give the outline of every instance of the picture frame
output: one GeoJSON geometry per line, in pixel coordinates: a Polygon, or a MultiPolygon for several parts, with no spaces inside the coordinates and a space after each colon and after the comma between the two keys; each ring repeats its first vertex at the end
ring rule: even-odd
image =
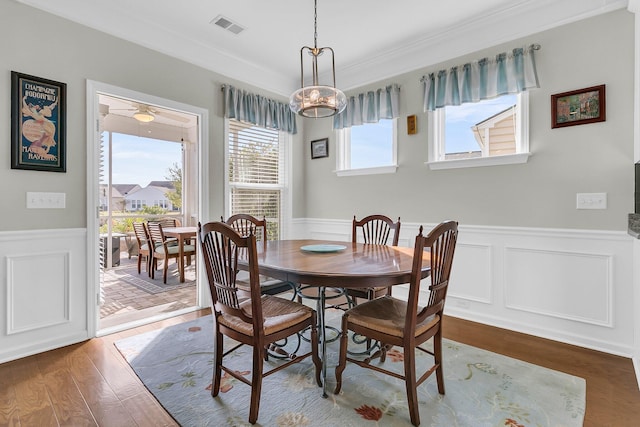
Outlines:
{"type": "Polygon", "coordinates": [[[329,155],[328,138],[319,139],[311,141],[311,159],[314,159],[328,157],[329,155]]]}
{"type": "Polygon", "coordinates": [[[407,116],[407,134],[409,135],[413,135],[417,133],[417,119],[416,115],[411,115],[407,116]]]}
{"type": "Polygon", "coordinates": [[[551,95],[552,128],[557,128],[599,122],[606,121],[606,105],[605,84],[551,95]]]}
{"type": "Polygon", "coordinates": [[[11,76],[11,168],[28,170],[58,172],[66,172],[66,84],[59,82],[12,71],[11,76]]]}

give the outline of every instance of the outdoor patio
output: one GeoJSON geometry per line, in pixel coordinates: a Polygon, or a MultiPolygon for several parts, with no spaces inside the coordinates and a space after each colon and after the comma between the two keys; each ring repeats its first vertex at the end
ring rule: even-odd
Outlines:
{"type": "Polygon", "coordinates": [[[144,268],[138,276],[137,269],[137,259],[135,255],[130,257],[126,251],[120,251],[120,265],[104,271],[101,290],[102,302],[100,309],[100,321],[99,328],[104,329],[152,316],[196,306],[195,262],[185,268],[185,282],[179,284],[177,266],[173,261],[169,263],[169,277],[166,285],[163,284],[161,263],[155,275],[155,279],[151,279],[144,268]]]}

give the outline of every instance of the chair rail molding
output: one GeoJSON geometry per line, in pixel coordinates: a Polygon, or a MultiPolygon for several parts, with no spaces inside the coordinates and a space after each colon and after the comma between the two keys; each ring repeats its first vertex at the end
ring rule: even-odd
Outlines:
{"type": "MultiPolygon", "coordinates": [[[[634,350],[633,238],[623,231],[486,226],[461,224],[459,228],[459,237],[445,312],[449,315],[630,358],[634,350]]],[[[294,221],[295,234],[290,238],[309,238],[340,241],[350,241],[351,220],[299,218],[294,221]]],[[[402,222],[399,246],[411,247],[421,224],[427,230],[438,224],[402,222]]],[[[406,287],[402,285],[394,287],[393,294],[399,296],[406,292],[406,287]]]]}

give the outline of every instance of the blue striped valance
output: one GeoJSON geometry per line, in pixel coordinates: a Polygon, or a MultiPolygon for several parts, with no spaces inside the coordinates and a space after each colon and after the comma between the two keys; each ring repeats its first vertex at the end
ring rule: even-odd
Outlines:
{"type": "Polygon", "coordinates": [[[225,112],[224,110],[225,117],[235,119],[257,125],[266,128],[279,130],[292,134],[297,134],[296,115],[290,110],[289,105],[255,94],[247,92],[229,85],[223,85],[225,112]]]}
{"type": "Polygon", "coordinates": [[[365,123],[376,123],[381,119],[391,119],[399,117],[399,98],[400,88],[398,84],[393,84],[386,87],[352,96],[348,98],[346,108],[339,114],[334,116],[333,127],[335,129],[347,128],[356,125],[361,125],[365,123]]]}
{"type": "Polygon", "coordinates": [[[478,101],[512,93],[518,93],[530,89],[539,87],[534,55],[534,51],[539,49],[540,45],[531,45],[526,48],[516,48],[510,53],[505,52],[499,54],[493,59],[485,58],[448,69],[428,74],[421,79],[424,85],[424,111],[431,111],[446,106],[478,101]]]}

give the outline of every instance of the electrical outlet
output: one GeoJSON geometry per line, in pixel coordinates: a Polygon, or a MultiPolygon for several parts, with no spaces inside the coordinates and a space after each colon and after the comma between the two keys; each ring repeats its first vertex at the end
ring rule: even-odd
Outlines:
{"type": "Polygon", "coordinates": [[[607,193],[577,193],[576,198],[576,209],[607,209],[607,193]]]}

